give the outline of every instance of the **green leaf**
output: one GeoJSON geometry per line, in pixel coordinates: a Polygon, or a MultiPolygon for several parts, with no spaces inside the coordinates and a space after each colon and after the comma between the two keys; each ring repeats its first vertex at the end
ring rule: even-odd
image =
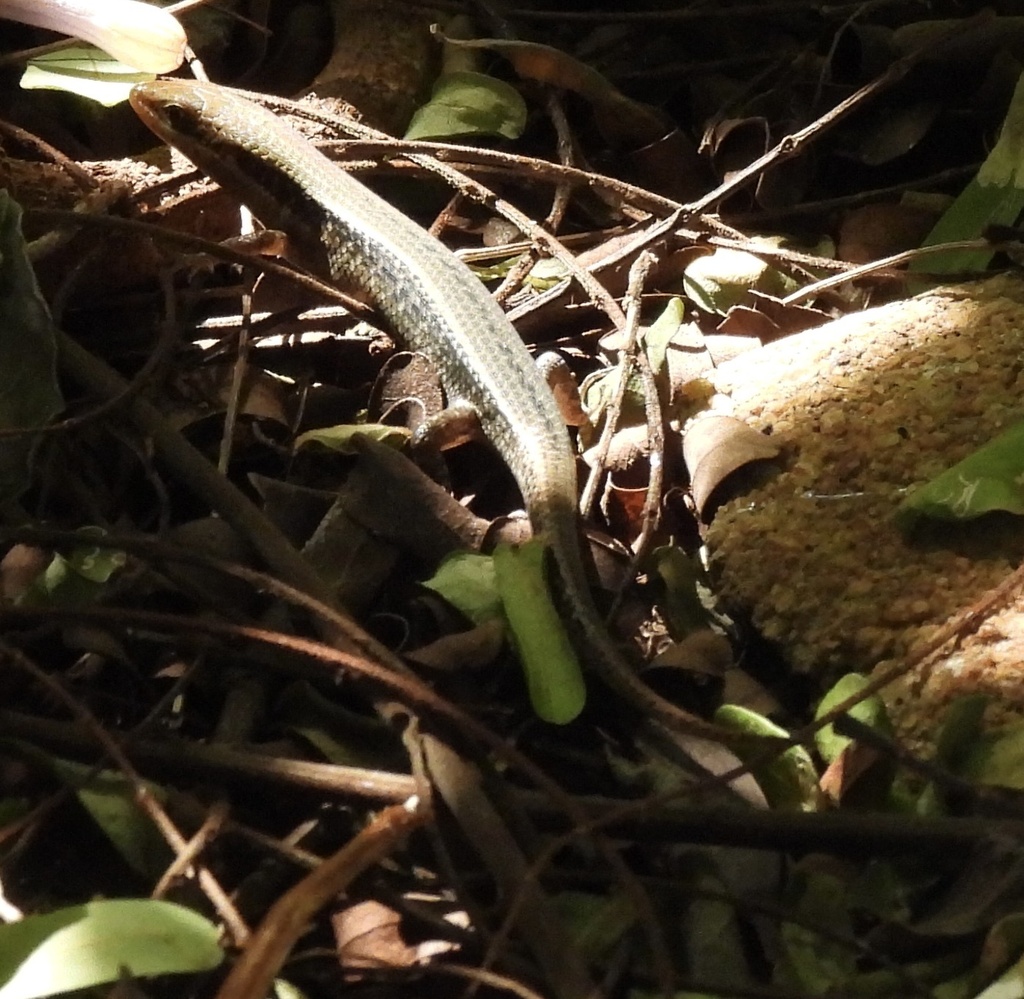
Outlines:
{"type": "Polygon", "coordinates": [[[921,516],[941,520],[968,520],[998,510],[1024,515],[1024,422],[1008,429],[966,458],[925,485],[915,490],[904,499],[896,513],[897,525],[907,531],[915,525],[921,516]]]}
{"type": "Polygon", "coordinates": [[[430,101],[415,112],[405,135],[408,140],[445,139],[470,136],[498,136],[508,139],[517,139],[522,133],[526,124],[527,110],[524,100],[517,90],[507,83],[487,75],[470,71],[458,71],[444,74],[435,85],[430,101]]]}
{"type": "Polygon", "coordinates": [[[479,625],[502,614],[502,605],[497,584],[494,562],[491,557],[472,553],[458,552],[444,559],[433,576],[423,584],[437,593],[475,624],[479,625]]]}
{"type": "Polygon", "coordinates": [[[985,785],[1024,790],[1024,723],[1016,723],[992,731],[980,734],[968,751],[957,772],[966,779],[985,785]]]}
{"type": "Polygon", "coordinates": [[[651,326],[644,330],[642,336],[651,369],[655,374],[660,372],[664,364],[669,344],[678,331],[685,317],[685,308],[683,300],[677,296],[672,298],[651,326]]]}
{"type": "Polygon", "coordinates": [[[196,913],[174,903],[144,899],[98,901],[0,926],[0,999],[31,999],[65,993],[119,981],[125,974],[137,977],[205,971],[217,967],[222,959],[217,927],[196,913]]]}
{"type": "MultiPolygon", "coordinates": [[[[813,812],[819,808],[818,776],[814,763],[806,749],[798,745],[789,747],[766,763],[756,764],[764,755],[759,740],[752,738],[749,749],[739,745],[733,748],[742,762],[755,764],[752,771],[768,802],[774,808],[813,812]]],[[[714,722],[733,731],[756,737],[764,736],[786,738],[791,734],[762,715],[737,705],[721,705],[714,714],[714,722]]]]}
{"type": "MultiPolygon", "coordinates": [[[[867,726],[888,736],[892,734],[892,729],[883,700],[876,694],[867,697],[848,711],[849,716],[867,726]]],[[[815,714],[816,719],[821,718],[836,706],[861,692],[868,684],[867,678],[859,674],[847,674],[838,680],[822,699],[815,714]]],[[[837,735],[833,725],[828,725],[815,733],[815,742],[821,756],[830,764],[854,741],[846,736],[837,735]]]]}
{"type": "MultiPolygon", "coordinates": [[[[997,142],[976,175],[937,222],[921,245],[928,246],[955,241],[976,239],[992,224],[1013,225],[1024,208],[1024,73],[1019,78],[997,142]]],[[[995,253],[989,250],[951,250],[946,252],[922,256],[910,264],[910,270],[934,273],[956,273],[985,270],[995,253]]]]}
{"type": "Polygon", "coordinates": [[[26,68],[21,81],[21,88],[66,91],[110,107],[126,101],[131,89],[137,83],[155,80],[154,73],[140,71],[109,56],[101,50],[92,46],[83,45],[46,54],[30,61],[26,68]]]}
{"type": "Polygon", "coordinates": [[[545,573],[546,550],[542,539],[536,538],[516,548],[502,544],[494,553],[494,566],[498,588],[516,647],[525,672],[531,703],[539,718],[555,724],[568,723],[576,717],[585,705],[586,693],[580,666],[564,626],[550,596],[545,573]]]}
{"type": "MultiPolygon", "coordinates": [[[[5,191],[0,191],[0,372],[4,373],[0,386],[0,429],[25,429],[45,426],[64,405],[56,380],[56,331],[28,259],[20,227],[21,209],[5,191]]],[[[17,499],[30,484],[30,465],[36,439],[27,434],[0,440],[0,506],[17,499]]]]}
{"type": "Polygon", "coordinates": [[[636,922],[636,917],[632,902],[621,893],[614,892],[600,895],[578,891],[564,891],[555,895],[553,899],[578,948],[591,961],[597,961],[607,954],[636,922]]]}
{"type": "Polygon", "coordinates": [[[848,884],[836,877],[812,870],[798,871],[793,881],[801,886],[795,912],[801,917],[801,923],[783,922],[780,927],[778,944],[780,957],[773,976],[773,985],[796,990],[811,995],[821,995],[833,988],[847,986],[856,974],[858,956],[856,951],[844,943],[841,937],[853,935],[853,927],[847,905],[848,884]],[[827,926],[830,931],[830,937],[823,937],[816,929],[817,925],[827,926]]]}
{"type": "Polygon", "coordinates": [[[658,601],[659,608],[664,618],[671,637],[677,641],[692,633],[708,626],[710,615],[700,597],[699,586],[706,579],[697,558],[690,558],[676,545],[664,545],[651,553],[651,565],[663,583],[663,592],[658,601]]]}
{"type": "Polygon", "coordinates": [[[962,762],[969,754],[983,732],[983,716],[990,699],[986,694],[974,693],[958,697],[949,706],[943,717],[935,748],[935,761],[957,772],[962,762]]]}
{"type": "MultiPolygon", "coordinates": [[[[724,315],[735,306],[748,301],[750,291],[756,290],[767,294],[780,295],[788,288],[787,280],[781,272],[754,254],[739,250],[719,248],[710,254],[696,258],[684,269],[683,282],[686,295],[697,305],[709,312],[724,315]]],[[[770,247],[779,247],[784,241],[779,238],[763,238],[756,241],[770,247]]]]}
{"type": "MultiPolygon", "coordinates": [[[[84,544],[74,548],[68,555],[54,554],[49,564],[18,598],[18,604],[30,606],[82,606],[98,599],[111,577],[125,565],[126,557],[123,552],[95,544],[84,544]]],[[[88,525],[77,532],[85,538],[102,538],[103,529],[88,525]]]]}
{"type": "MultiPolygon", "coordinates": [[[[131,868],[147,878],[158,877],[172,858],[169,847],[149,819],[137,805],[135,786],[121,773],[108,770],[94,771],[94,767],[48,756],[47,763],[56,776],[70,786],[81,804],[131,868]]],[[[147,789],[159,801],[164,802],[166,795],[158,785],[146,782],[147,789]]]]}

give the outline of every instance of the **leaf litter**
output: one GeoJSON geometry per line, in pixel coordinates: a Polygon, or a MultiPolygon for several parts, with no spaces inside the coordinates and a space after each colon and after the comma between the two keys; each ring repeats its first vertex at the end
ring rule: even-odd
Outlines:
{"type": "MultiPolygon", "coordinates": [[[[610,295],[587,302],[578,258],[561,255],[548,287],[513,294],[513,314],[590,381],[600,411],[578,433],[591,465],[603,453],[614,473],[596,489],[597,560],[615,631],[664,668],[643,671],[645,683],[751,740],[728,749],[675,741],[595,687],[543,695],[557,726],[538,720],[509,640],[468,632],[481,585],[451,561],[446,592],[467,594],[452,605],[422,587],[449,553],[519,536],[514,489],[493,456],[472,442],[424,465],[443,485],[397,469],[353,429],[392,414],[412,429],[437,407],[429,376],[384,407],[370,391],[385,340],[267,280],[258,288],[256,347],[192,334],[144,373],[146,398],[170,410],[172,374],[176,426],[201,453],[226,455],[229,478],[287,515],[217,550],[242,564],[227,580],[199,529],[217,503],[190,495],[190,474],[152,451],[153,423],[90,415],[97,398],[69,393],[69,426],[40,437],[4,529],[12,565],[5,571],[3,820],[20,847],[3,856],[4,888],[26,912],[65,912],[91,898],[164,893],[221,920],[238,948],[228,988],[260,952],[209,879],[229,884],[255,925],[280,926],[315,898],[326,916],[299,945],[328,949],[282,971],[282,985],[320,995],[326,972],[370,988],[384,965],[424,975],[402,990],[467,973],[489,990],[530,987],[545,995],[665,994],[991,995],[1013,987],[1023,945],[1017,826],[1020,745],[1019,712],[1019,596],[996,600],[1021,557],[1017,519],[991,512],[973,526],[922,523],[901,534],[893,515],[906,493],[966,459],[1020,418],[1020,284],[1014,276],[910,299],[894,263],[872,272],[872,261],[916,246],[966,187],[1005,123],[1000,158],[1013,140],[1019,19],[992,13],[908,24],[867,9],[845,23],[820,10],[759,12],[722,3],[716,10],[638,11],[636,19],[562,20],[556,47],[502,42],[513,61],[545,57],[541,78],[574,93],[559,111],[506,69],[495,67],[482,134],[523,134],[513,150],[462,149],[458,155],[487,183],[571,240],[628,247],[598,273],[649,324],[628,370],[617,356],[629,343],[610,295]],[[144,819],[163,829],[166,814],[197,840],[164,875],[143,865],[134,802],[147,785],[107,763],[83,804],[96,743],[65,719],[70,708],[127,738],[125,753],[161,788],[144,819]],[[395,671],[387,697],[295,652],[318,616],[269,578],[246,575],[255,549],[282,579],[357,613],[329,641],[395,671]],[[863,708],[769,760],[758,738],[785,735],[852,694],[863,708]],[[226,356],[244,365],[234,384],[264,386],[273,407],[243,407],[201,387],[226,356]],[[631,149],[627,106],[669,141],[678,175],[666,181],[657,153],[631,149]],[[749,762],[748,783],[717,790],[700,768],[719,760],[749,762]],[[373,810],[418,788],[445,799],[433,814],[373,810]],[[652,246],[661,257],[641,294],[625,285],[630,256],[652,246]],[[106,530],[101,573],[81,572],[82,526],[106,530]],[[552,160],[541,119],[593,159],[552,160]],[[617,846],[584,835],[551,841],[591,817],[609,824],[617,846]],[[273,546],[278,531],[320,568],[311,576],[273,546]],[[298,874],[337,866],[345,898],[298,874]],[[927,659],[914,657],[952,621],[957,642],[927,659]],[[346,844],[387,862],[359,879],[346,844]],[[226,450],[215,438],[225,405],[239,414],[226,450]],[[875,692],[870,680],[907,662],[904,676],[875,692]],[[847,260],[866,265],[855,285],[841,280],[847,260]],[[45,587],[47,565],[60,567],[61,585],[45,587]],[[664,496],[646,493],[664,470],[664,496]]],[[[160,317],[152,295],[143,314],[118,298],[158,280],[148,243],[129,278],[88,252],[59,324],[131,378],[145,362],[138,331],[160,317]]],[[[189,198],[149,204],[151,214],[221,237],[234,228],[232,203],[203,185],[189,198]]],[[[969,218],[958,267],[1012,262],[1015,218],[999,213],[1001,243],[983,239],[991,214],[969,218]]],[[[475,244],[485,214],[464,200],[451,203],[438,229],[450,244],[475,244]]],[[[533,670],[561,643],[548,605],[518,605],[519,628],[537,627],[533,670]]],[[[37,264],[50,305],[76,251],[37,264]]],[[[391,146],[378,171],[418,175],[424,162],[391,146]]],[[[216,276],[191,273],[179,284],[190,313],[216,276]]],[[[157,973],[134,958],[129,933],[109,967],[157,973]]],[[[995,180],[1000,210],[1016,197],[1013,165],[995,180]]],[[[519,11],[519,33],[530,36],[554,11],[519,11]]],[[[504,600],[534,588],[510,562],[504,600]]],[[[91,381],[72,363],[64,377],[76,392],[91,381]]]]}

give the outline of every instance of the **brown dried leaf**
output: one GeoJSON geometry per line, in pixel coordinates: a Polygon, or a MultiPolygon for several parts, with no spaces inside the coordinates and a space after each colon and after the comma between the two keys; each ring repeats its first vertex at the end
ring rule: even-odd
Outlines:
{"type": "Polygon", "coordinates": [[[495,618],[485,622],[469,630],[445,636],[406,654],[406,658],[427,669],[439,672],[454,672],[465,669],[473,669],[492,664],[501,652],[505,637],[505,626],[503,620],[495,618]]]}
{"type": "Polygon", "coordinates": [[[880,755],[878,751],[861,743],[852,742],[838,754],[820,778],[819,787],[828,800],[837,805],[845,798],[856,783],[880,761],[880,755]]]}
{"type": "Polygon", "coordinates": [[[335,914],[332,921],[340,964],[347,968],[412,967],[418,960],[417,949],[405,943],[400,932],[401,914],[377,901],[369,900],[351,906],[335,914]]]}
{"type": "Polygon", "coordinates": [[[752,462],[776,457],[780,450],[779,446],[741,421],[729,416],[709,415],[694,421],[685,434],[683,444],[684,459],[691,478],[691,487],[698,512],[702,514],[707,501],[726,478],[738,469],[752,462]]]}
{"type": "Polygon", "coordinates": [[[920,245],[941,213],[920,206],[892,203],[861,206],[847,213],[841,225],[836,255],[841,259],[855,263],[867,263],[920,245]]]}

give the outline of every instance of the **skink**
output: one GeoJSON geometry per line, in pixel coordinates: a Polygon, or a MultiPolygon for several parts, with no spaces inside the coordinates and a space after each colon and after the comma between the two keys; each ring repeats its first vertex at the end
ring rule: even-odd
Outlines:
{"type": "Polygon", "coordinates": [[[436,239],[321,154],[308,141],[268,111],[222,87],[185,81],[159,81],[135,86],[130,103],[147,126],[243,201],[266,224],[287,231],[306,263],[335,280],[354,284],[363,289],[406,347],[423,353],[437,366],[451,405],[473,408],[484,433],[513,473],[521,492],[533,530],[550,550],[557,580],[557,602],[569,618],[570,631],[587,666],[596,671],[610,687],[642,713],[681,733],[721,741],[734,741],[736,734],[680,709],[645,686],[612,642],[588,591],[577,522],[575,462],[568,435],[548,387],[514,328],[475,275],[436,239]]]}

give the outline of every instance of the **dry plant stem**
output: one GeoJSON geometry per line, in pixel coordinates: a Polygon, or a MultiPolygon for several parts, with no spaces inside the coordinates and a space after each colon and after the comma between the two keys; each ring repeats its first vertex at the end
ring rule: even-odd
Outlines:
{"type": "MultiPolygon", "coordinates": [[[[549,11],[532,8],[517,8],[504,12],[509,19],[530,22],[580,22],[588,24],[627,23],[674,23],[701,20],[756,18],[760,20],[784,13],[805,11],[824,13],[833,18],[855,14],[864,7],[863,0],[853,3],[829,5],[824,7],[816,0],[777,0],[771,3],[753,4],[692,6],[665,10],[575,11],[561,10],[549,11]]],[[[905,6],[907,0],[887,0],[890,6],[905,6]]]]}
{"type": "Polygon", "coordinates": [[[694,213],[703,213],[712,209],[728,196],[739,190],[770,166],[799,155],[807,144],[815,140],[862,105],[902,79],[921,58],[934,52],[950,42],[962,40],[964,33],[987,22],[994,14],[989,11],[979,13],[962,21],[942,35],[890,64],[882,74],[847,98],[809,125],[784,137],[777,145],[708,194],[687,206],[694,213]]]}
{"type": "MultiPolygon", "coordinates": [[[[603,310],[615,327],[621,330],[626,320],[618,304],[602,285],[577,263],[575,256],[562,245],[560,241],[515,207],[475,180],[434,158],[417,154],[407,154],[411,161],[443,179],[454,189],[474,201],[490,208],[512,223],[525,235],[562,263],[599,308],[603,310]]],[[[387,138],[384,134],[357,123],[315,114],[308,107],[253,92],[237,91],[241,95],[269,106],[282,109],[299,116],[328,123],[349,132],[379,140],[387,138]]]]}
{"type": "Polygon", "coordinates": [[[477,986],[486,986],[492,989],[508,991],[521,999],[547,999],[513,978],[479,968],[446,962],[434,962],[424,967],[427,974],[448,975],[466,980],[477,986]]]}
{"type": "MultiPolygon", "coordinates": [[[[406,774],[295,759],[270,757],[221,746],[143,739],[130,734],[124,741],[116,740],[126,758],[149,771],[171,775],[176,782],[184,777],[202,781],[214,781],[227,784],[256,782],[265,787],[269,785],[288,789],[389,804],[404,801],[418,790],[415,781],[406,774]]],[[[81,726],[0,709],[0,726],[11,736],[27,739],[69,756],[90,761],[96,757],[95,742],[81,726]]]]}
{"type": "MultiPolygon", "coordinates": [[[[556,130],[558,159],[562,166],[572,166],[575,155],[575,145],[572,139],[571,131],[561,98],[549,90],[545,96],[545,104],[550,119],[556,130]]],[[[550,209],[543,223],[548,231],[557,232],[560,227],[567,211],[572,191],[570,185],[563,181],[557,184],[550,209]]]]}
{"type": "MultiPolygon", "coordinates": [[[[656,245],[663,240],[671,238],[672,231],[678,220],[680,214],[674,213],[662,219],[658,219],[642,228],[628,244],[622,245],[589,268],[596,278],[604,268],[610,268],[636,257],[646,248],[656,245]]],[[[529,315],[558,302],[568,290],[568,281],[561,281],[549,290],[532,296],[525,303],[513,307],[508,314],[510,321],[514,324],[529,315]]]]}
{"type": "Polygon", "coordinates": [[[247,825],[229,821],[224,832],[243,839],[270,854],[301,869],[310,870],[314,869],[322,862],[324,858],[292,843],[291,838],[284,840],[265,834],[247,825]]]}
{"type": "Polygon", "coordinates": [[[620,208],[631,207],[644,215],[667,215],[683,206],[673,200],[616,178],[575,167],[514,153],[455,144],[451,145],[426,141],[385,138],[354,138],[318,142],[317,147],[347,168],[351,168],[350,160],[364,158],[379,160],[382,166],[394,168],[403,161],[418,165],[407,156],[422,154],[463,171],[487,168],[496,175],[516,179],[543,180],[551,184],[592,189],[613,198],[620,208]]]}
{"type": "MultiPolygon", "coordinates": [[[[250,626],[157,612],[96,607],[75,609],[6,607],[0,604],[0,625],[5,621],[17,622],[68,621],[95,621],[108,626],[136,626],[159,633],[177,634],[181,641],[196,642],[201,636],[219,638],[234,647],[246,639],[271,648],[287,651],[312,662],[311,676],[335,680],[341,670],[352,672],[396,693],[404,701],[457,724],[465,733],[507,761],[551,797],[580,830],[593,825],[571,797],[534,762],[469,715],[440,696],[416,678],[392,670],[372,659],[364,658],[320,642],[250,626]]],[[[660,981],[671,982],[671,964],[649,900],[620,856],[605,840],[598,836],[593,842],[622,885],[648,935],[660,981]]],[[[338,615],[328,606],[319,606],[307,595],[292,589],[289,598],[299,605],[315,608],[328,624],[338,615]]],[[[277,581],[272,589],[279,595],[291,589],[277,581]]],[[[533,862],[531,873],[544,869],[533,862]]],[[[236,573],[243,578],[250,573],[236,573]]]]}
{"type": "MultiPolygon", "coordinates": [[[[1024,821],[988,814],[982,818],[929,818],[857,813],[794,814],[717,806],[666,806],[658,799],[647,799],[623,817],[621,800],[600,798],[576,798],[576,805],[590,819],[596,819],[614,839],[734,846],[758,850],[831,852],[848,857],[917,855],[939,856],[969,851],[977,841],[995,834],[1024,839],[1024,821]]],[[[151,776],[162,772],[221,783],[247,778],[293,790],[304,790],[344,798],[364,798],[390,804],[403,801],[416,792],[416,781],[410,776],[294,760],[266,759],[220,747],[180,746],[131,738],[120,747],[133,764],[151,776]]],[[[0,709],[0,730],[87,763],[103,751],[81,725],[38,718],[0,709]]],[[[516,791],[516,799],[545,830],[565,831],[566,818],[546,795],[533,791],[516,791]]],[[[282,844],[253,830],[229,822],[228,830],[276,852],[282,852],[282,844]]],[[[300,865],[312,867],[323,858],[285,847],[283,855],[300,865]]]]}
{"type": "Polygon", "coordinates": [[[509,270],[498,289],[494,293],[495,300],[504,305],[513,294],[520,289],[523,281],[529,273],[538,258],[536,253],[531,245],[526,251],[521,253],[509,270]]]}
{"type": "Polygon", "coordinates": [[[99,184],[92,174],[79,163],[34,134],[8,122],[0,121],[0,136],[5,136],[35,152],[43,162],[48,161],[62,168],[75,182],[83,192],[93,192],[99,188],[99,184]]]}
{"type": "MultiPolygon", "coordinates": [[[[241,321],[236,340],[236,355],[232,370],[232,377],[225,414],[217,465],[218,471],[224,475],[228,473],[235,436],[235,430],[242,403],[242,395],[249,368],[253,326],[253,296],[259,275],[251,272],[241,296],[241,321]]],[[[246,210],[245,214],[251,224],[251,217],[246,210]]]]}
{"type": "MultiPolygon", "coordinates": [[[[636,365],[643,385],[649,445],[648,459],[649,467],[649,478],[642,515],[641,531],[634,543],[627,579],[635,579],[640,563],[645,556],[658,521],[663,492],[665,457],[664,423],[657,386],[646,351],[634,341],[628,355],[636,365]]],[[[643,287],[649,268],[658,262],[650,251],[644,251],[631,268],[629,290],[629,309],[636,312],[638,325],[641,308],[643,287]]],[[[621,589],[609,614],[614,612],[622,597],[621,589]]]]}
{"type": "MultiPolygon", "coordinates": [[[[528,876],[531,864],[492,804],[482,784],[479,772],[437,739],[425,735],[423,743],[426,763],[432,785],[437,788],[470,843],[488,843],[488,849],[479,853],[510,911],[523,912],[523,917],[514,924],[529,946],[555,995],[589,999],[595,992],[585,960],[537,878],[528,876]]],[[[488,949],[491,953],[505,942],[499,937],[494,937],[488,949]]]]}
{"type": "MultiPolygon", "coordinates": [[[[272,647],[281,646],[313,659],[317,664],[314,675],[335,678],[343,668],[378,683],[405,701],[447,719],[533,781],[580,829],[588,825],[587,815],[556,782],[519,750],[409,674],[403,663],[328,602],[313,593],[264,573],[143,539],[108,536],[106,542],[124,549],[209,566],[243,580],[294,605],[308,609],[322,624],[325,632],[343,640],[330,645],[257,629],[167,615],[144,614],[149,626],[181,634],[191,641],[205,628],[229,641],[245,636],[272,647]],[[362,657],[344,651],[345,647],[360,650],[362,657]]],[[[627,894],[646,933],[659,980],[666,984],[671,981],[671,964],[650,901],[619,853],[599,835],[593,842],[627,894]]],[[[44,543],[81,540],[73,533],[23,528],[0,531],[0,536],[44,543]]],[[[66,613],[71,620],[98,613],[107,624],[138,620],[138,613],[94,608],[73,612],[44,611],[43,619],[66,613]]],[[[189,460],[201,462],[209,472],[211,466],[196,452],[189,460]]],[[[234,486],[214,474],[219,488],[234,486]]],[[[283,577],[285,569],[272,565],[283,577]]],[[[0,622],[6,612],[0,605],[0,622]]],[[[248,505],[248,500],[239,493],[238,497],[248,505]]],[[[10,608],[17,616],[23,611],[10,608]]]]}
{"type": "MultiPolygon", "coordinates": [[[[664,802],[651,798],[622,818],[622,801],[582,798],[579,802],[615,839],[676,844],[716,845],[774,852],[827,852],[847,858],[893,857],[902,855],[940,857],[971,850],[978,841],[997,834],[1019,839],[1024,833],[1024,820],[997,816],[971,817],[923,817],[881,813],[840,812],[800,813],[709,805],[665,807],[664,802]]],[[[549,804],[533,792],[521,792],[520,798],[543,829],[565,832],[559,817],[551,815],[549,804]]]]}
{"type": "Polygon", "coordinates": [[[834,723],[837,734],[847,736],[874,750],[879,754],[895,761],[906,769],[931,782],[941,791],[957,797],[957,811],[967,809],[988,816],[1002,816],[1019,819],[1024,817],[1024,799],[1019,792],[1012,792],[990,785],[983,785],[958,776],[933,760],[924,759],[907,749],[892,736],[885,735],[847,714],[834,723]]]}
{"type": "Polygon", "coordinates": [[[358,875],[387,857],[400,847],[411,832],[429,820],[429,814],[414,807],[392,806],[383,811],[348,844],[320,865],[273,904],[218,991],[215,999],[254,999],[271,993],[274,979],[297,941],[306,932],[310,920],[327,904],[352,883],[358,875]]]}
{"type": "Polygon", "coordinates": [[[948,643],[961,641],[965,637],[976,632],[991,614],[1007,605],[1024,591],[1024,566],[1019,566],[1001,583],[987,592],[966,610],[936,632],[934,636],[910,651],[901,662],[880,673],[866,684],[858,694],[839,703],[812,724],[801,729],[797,734],[801,739],[808,739],[825,726],[831,724],[859,704],[914,668],[923,664],[948,643]]]}
{"type": "MultiPolygon", "coordinates": [[[[997,242],[984,239],[973,239],[931,245],[908,250],[851,268],[844,274],[833,275],[815,282],[794,292],[782,299],[783,304],[790,305],[814,298],[822,292],[860,278],[932,255],[953,251],[990,250],[994,252],[1010,249],[1019,249],[1021,245],[1019,241],[997,242]]],[[[907,275],[904,271],[894,274],[897,279],[906,280],[907,275]]],[[[920,274],[921,279],[926,279],[926,274],[920,274]]]]}
{"type": "MultiPolygon", "coordinates": [[[[117,743],[109,736],[92,713],[66,691],[63,685],[59,683],[19,649],[0,639],[0,656],[47,690],[86,730],[132,785],[136,804],[155,826],[177,856],[188,850],[188,842],[171,820],[161,805],[150,792],[144,781],[117,743]]],[[[196,869],[199,884],[224,922],[236,944],[241,945],[248,939],[249,929],[227,894],[207,868],[199,865],[196,869]]]]}
{"type": "Polygon", "coordinates": [[[678,202],[608,176],[517,154],[459,146],[445,146],[435,143],[391,139],[378,141],[355,139],[316,143],[324,153],[338,148],[346,153],[371,155],[379,158],[390,168],[397,169],[408,153],[422,152],[463,172],[471,170],[492,172],[516,180],[525,176],[533,180],[543,179],[552,184],[587,188],[614,197],[623,213],[637,221],[644,221],[648,215],[659,219],[675,215],[675,221],[687,224],[676,232],[679,237],[692,241],[704,241],[714,246],[744,250],[767,260],[798,265],[817,270],[846,271],[852,266],[847,262],[758,243],[714,216],[699,215],[678,202]],[[631,206],[643,214],[628,210],[631,206]]]}
{"type": "Polygon", "coordinates": [[[620,366],[616,391],[607,413],[607,421],[595,451],[594,466],[584,489],[580,503],[581,510],[585,516],[593,505],[613,438],[618,426],[618,421],[628,386],[630,369],[635,353],[639,330],[640,317],[639,300],[643,284],[656,258],[646,250],[637,257],[631,269],[627,300],[629,304],[628,320],[624,329],[626,341],[621,352],[623,360],[620,366]]]}
{"type": "Polygon", "coordinates": [[[885,201],[908,192],[930,191],[954,181],[958,182],[973,177],[981,166],[981,160],[970,164],[941,171],[916,179],[888,186],[869,189],[858,193],[813,201],[809,201],[783,208],[743,212],[726,216],[729,224],[742,227],[748,230],[762,228],[768,225],[809,216],[824,216],[853,208],[885,201]]]}
{"type": "Polygon", "coordinates": [[[211,842],[218,837],[227,820],[229,811],[226,801],[217,801],[207,809],[201,826],[175,858],[158,882],[151,893],[152,898],[163,898],[175,881],[187,877],[189,866],[198,862],[202,853],[211,842]]]}
{"type": "Polygon", "coordinates": [[[321,296],[341,303],[356,315],[368,316],[372,313],[364,304],[343,293],[330,284],[266,258],[257,258],[211,241],[142,221],[106,215],[83,215],[72,211],[49,209],[33,209],[24,213],[30,219],[55,226],[92,227],[118,232],[132,233],[149,237],[160,243],[175,247],[190,253],[201,253],[246,268],[256,267],[282,277],[321,296]]]}

